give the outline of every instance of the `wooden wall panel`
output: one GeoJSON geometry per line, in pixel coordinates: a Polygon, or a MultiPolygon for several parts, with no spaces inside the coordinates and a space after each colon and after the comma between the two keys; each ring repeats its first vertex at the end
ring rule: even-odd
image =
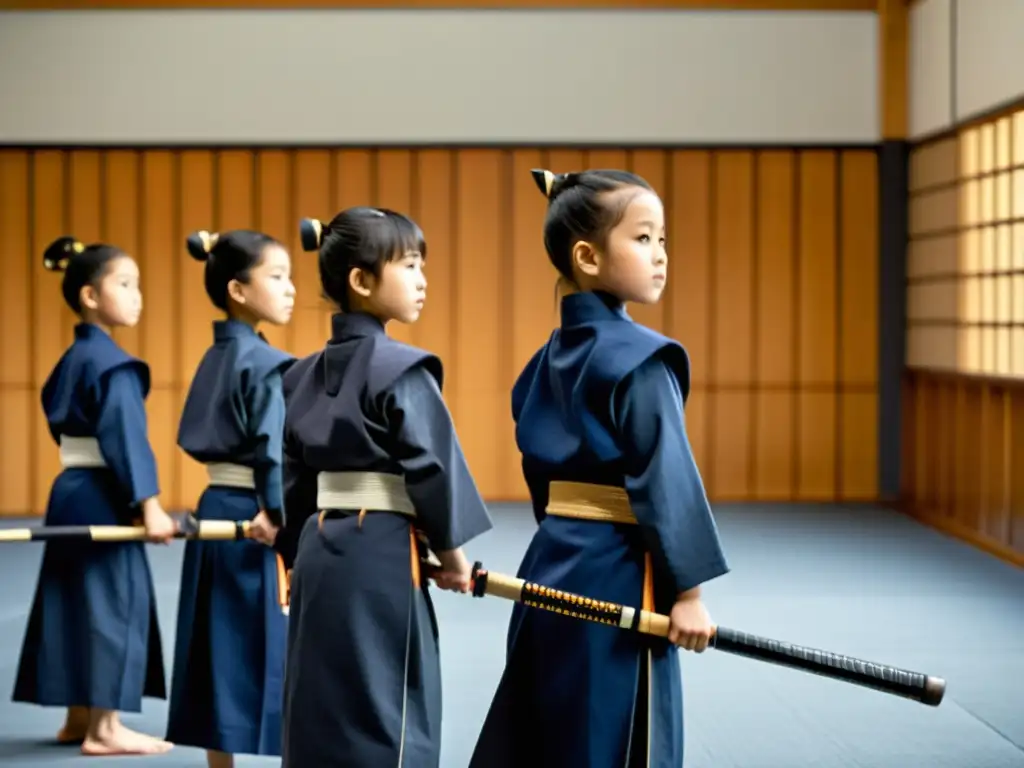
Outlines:
{"type": "Polygon", "coordinates": [[[905,420],[903,436],[904,471],[902,495],[906,511],[941,529],[1024,568],[1024,387],[1021,382],[960,376],[956,373],[908,369],[904,383],[905,420]]]}
{"type": "Polygon", "coordinates": [[[795,404],[790,388],[796,359],[794,302],[796,293],[795,266],[797,236],[793,225],[797,215],[796,168],[790,153],[782,150],[760,153],[757,166],[756,233],[757,270],[754,300],[757,333],[753,341],[757,378],[763,388],[755,393],[753,421],[755,440],[754,492],[757,498],[782,500],[791,498],[795,473],[795,404]]]}
{"type": "Polygon", "coordinates": [[[636,320],[683,341],[692,357],[693,379],[686,426],[713,500],[870,500],[877,496],[877,160],[873,150],[758,150],[400,149],[354,149],[0,151],[0,255],[6,267],[0,313],[0,514],[41,513],[59,462],[39,409],[39,388],[71,337],[73,317],[60,300],[60,277],[42,270],[41,249],[61,233],[118,243],[136,256],[143,274],[144,312],[139,328],[117,332],[119,342],[152,365],[153,391],[148,403],[149,422],[166,506],[178,509],[192,506],[203,488],[204,472],[175,447],[177,420],[194,369],[210,341],[214,311],[204,293],[201,265],[188,257],[183,240],[193,230],[257,227],[279,238],[292,250],[299,304],[288,328],[265,330],[274,344],[303,355],[321,346],[329,330],[330,308],[320,296],[316,255],[300,251],[297,223],[302,216],[328,217],[344,206],[369,203],[411,212],[428,235],[428,304],[418,324],[393,330],[396,336],[439,353],[446,364],[446,393],[473,470],[488,499],[525,499],[509,408],[509,391],[515,376],[557,323],[556,278],[541,245],[544,204],[529,175],[530,168],[626,167],[643,174],[664,198],[669,232],[670,280],[661,305],[629,308],[636,320]]]}
{"type": "Polygon", "coordinates": [[[873,256],[877,241],[878,211],[874,201],[874,190],[878,190],[878,169],[873,159],[862,154],[843,156],[840,171],[839,250],[842,255],[839,266],[838,320],[840,324],[838,336],[839,380],[843,385],[839,391],[838,453],[837,472],[842,497],[869,498],[875,494],[877,485],[878,393],[873,387],[878,377],[878,354],[879,324],[876,298],[879,284],[878,259],[873,256]]]}
{"type": "Polygon", "coordinates": [[[36,335],[35,328],[33,287],[35,272],[28,257],[32,239],[31,226],[32,200],[30,195],[31,157],[21,153],[0,153],[0,252],[4,269],[4,278],[0,283],[0,328],[15,331],[0,333],[0,463],[0,515],[20,514],[36,509],[32,492],[35,422],[38,410],[33,384],[32,352],[36,335]]]}

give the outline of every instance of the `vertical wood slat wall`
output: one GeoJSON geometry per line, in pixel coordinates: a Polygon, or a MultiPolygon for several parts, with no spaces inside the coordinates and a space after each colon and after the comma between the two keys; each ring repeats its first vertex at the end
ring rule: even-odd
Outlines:
{"type": "Polygon", "coordinates": [[[412,212],[429,236],[428,304],[418,325],[394,329],[394,335],[440,353],[447,367],[446,397],[483,494],[493,500],[525,500],[508,404],[513,378],[557,322],[553,273],[542,248],[543,199],[530,180],[530,168],[628,167],[645,176],[665,199],[670,243],[670,282],[660,306],[630,308],[635,319],[683,341],[693,358],[693,386],[687,414],[688,430],[711,497],[717,500],[870,500],[877,496],[877,162],[874,150],[550,150],[528,149],[0,150],[0,255],[5,270],[0,307],[0,515],[39,514],[60,464],[38,405],[40,386],[70,339],[74,318],[61,301],[58,277],[40,266],[44,245],[61,234],[116,243],[137,257],[143,274],[144,312],[139,328],[117,332],[119,342],[152,365],[153,390],[148,402],[149,430],[159,463],[164,504],[179,509],[193,506],[204,484],[204,472],[175,447],[176,424],[192,374],[211,337],[212,309],[202,287],[202,265],[188,258],[183,240],[194,229],[260,228],[292,247],[299,306],[289,327],[266,331],[270,341],[301,356],[320,348],[328,331],[330,310],[319,297],[316,258],[299,249],[297,223],[301,216],[329,217],[341,207],[369,203],[412,212]]]}
{"type": "Polygon", "coordinates": [[[909,510],[921,519],[1018,564],[1024,565],[1024,114],[1023,110],[959,130],[958,135],[921,145],[914,150],[911,162],[907,321],[908,368],[903,383],[904,412],[902,497],[909,510]]]}

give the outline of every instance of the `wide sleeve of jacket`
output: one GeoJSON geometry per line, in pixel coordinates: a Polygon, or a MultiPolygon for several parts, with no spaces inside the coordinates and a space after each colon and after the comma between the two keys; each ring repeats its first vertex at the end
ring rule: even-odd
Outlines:
{"type": "Polygon", "coordinates": [[[283,437],[285,421],[285,402],[283,392],[281,371],[279,367],[260,374],[249,386],[246,395],[249,418],[249,431],[254,453],[254,476],[257,496],[260,507],[277,526],[283,522],[284,495],[283,486],[283,437]]]}
{"type": "Polygon", "coordinates": [[[384,399],[384,410],[392,443],[392,458],[402,467],[408,492],[417,513],[417,525],[427,537],[433,550],[442,551],[456,548],[490,529],[492,522],[470,472],[437,381],[421,364],[408,370],[389,387],[384,399]]]}
{"type": "MultiPolygon", "coordinates": [[[[286,569],[291,569],[297,552],[298,542],[303,526],[310,516],[317,512],[317,473],[304,463],[301,446],[295,442],[294,437],[287,427],[287,417],[283,428],[282,451],[283,522],[275,543],[275,548],[282,556],[286,569]]],[[[286,414],[294,383],[289,388],[289,379],[295,368],[283,377],[282,386],[286,414]]]]}
{"type": "Polygon", "coordinates": [[[625,485],[635,514],[651,553],[656,572],[663,579],[668,579],[678,594],[724,574],[729,570],[700,474],[687,436],[682,394],[676,376],[656,354],[644,362],[622,382],[616,392],[614,414],[626,460],[625,485]]]}
{"type": "Polygon", "coordinates": [[[158,472],[155,457],[148,438],[147,416],[145,406],[145,382],[140,363],[130,363],[117,366],[106,373],[99,382],[99,412],[96,435],[102,455],[132,504],[136,505],[159,494],[158,472]]]}

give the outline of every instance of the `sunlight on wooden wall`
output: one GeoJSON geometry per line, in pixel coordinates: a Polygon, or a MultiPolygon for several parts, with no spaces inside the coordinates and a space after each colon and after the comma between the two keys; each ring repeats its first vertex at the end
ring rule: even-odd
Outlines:
{"type": "Polygon", "coordinates": [[[210,322],[217,317],[202,288],[202,266],[188,257],[183,241],[195,229],[259,228],[292,246],[299,305],[289,328],[266,331],[272,342],[301,356],[323,345],[331,311],[320,299],[315,255],[300,252],[297,225],[302,216],[328,218],[344,206],[369,203],[411,212],[429,236],[428,305],[419,323],[394,335],[440,354],[446,365],[446,396],[480,488],[490,500],[525,500],[510,414],[509,393],[514,377],[555,325],[554,275],[542,248],[543,199],[530,180],[530,168],[627,167],[645,176],[665,198],[670,242],[670,280],[661,306],[631,308],[634,318],[685,343],[694,367],[687,427],[711,496],[716,500],[873,499],[877,492],[877,170],[874,150],[578,151],[574,150],[197,150],[0,150],[0,246],[5,278],[0,289],[0,515],[40,514],[59,464],[38,403],[41,385],[71,337],[74,319],[60,297],[59,277],[42,269],[41,251],[61,234],[116,243],[138,258],[143,274],[144,316],[138,328],[117,332],[120,344],[152,365],[153,389],[148,402],[150,434],[159,462],[164,504],[172,510],[194,506],[206,475],[174,445],[177,421],[190,378],[212,335],[210,322]]]}

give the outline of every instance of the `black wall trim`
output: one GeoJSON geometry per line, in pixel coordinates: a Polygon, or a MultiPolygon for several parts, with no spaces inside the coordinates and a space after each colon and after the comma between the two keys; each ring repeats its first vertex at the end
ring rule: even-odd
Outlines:
{"type": "Polygon", "coordinates": [[[879,154],[879,272],[878,409],[878,485],[881,498],[898,498],[900,491],[902,434],[901,394],[905,357],[906,260],[909,237],[908,207],[910,142],[901,140],[888,140],[882,143],[879,154]]]}

